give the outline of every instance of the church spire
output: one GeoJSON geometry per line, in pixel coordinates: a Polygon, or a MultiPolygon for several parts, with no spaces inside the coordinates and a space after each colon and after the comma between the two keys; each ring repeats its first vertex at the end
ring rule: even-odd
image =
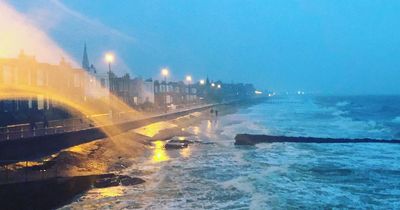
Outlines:
{"type": "Polygon", "coordinates": [[[82,64],[82,68],[88,71],[90,71],[90,66],[88,57],[87,52],[86,46],[86,42],[85,41],[84,48],[83,57],[82,64]]]}

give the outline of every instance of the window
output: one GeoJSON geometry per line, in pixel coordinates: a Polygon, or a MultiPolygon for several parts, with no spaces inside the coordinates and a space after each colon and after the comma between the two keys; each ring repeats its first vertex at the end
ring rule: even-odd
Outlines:
{"type": "Polygon", "coordinates": [[[39,86],[43,86],[45,81],[44,72],[42,69],[38,69],[37,72],[36,77],[36,81],[37,79],[36,84],[39,86]]]}
{"type": "Polygon", "coordinates": [[[80,83],[79,74],[74,74],[74,87],[80,87],[80,83]]]}
{"type": "Polygon", "coordinates": [[[9,84],[12,83],[12,74],[11,67],[9,66],[5,66],[7,65],[3,66],[3,79],[5,84],[9,84]]]}

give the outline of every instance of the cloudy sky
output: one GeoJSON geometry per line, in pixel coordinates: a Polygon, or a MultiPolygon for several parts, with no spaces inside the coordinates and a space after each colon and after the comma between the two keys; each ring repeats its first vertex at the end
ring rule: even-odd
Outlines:
{"type": "Polygon", "coordinates": [[[90,60],[100,69],[107,68],[102,59],[105,52],[112,51],[118,57],[114,68],[121,73],[127,72],[145,77],[158,77],[160,69],[165,66],[170,68],[174,79],[180,79],[190,73],[196,80],[208,76],[213,79],[219,79],[229,82],[250,82],[262,89],[266,88],[278,91],[291,91],[302,90],[309,92],[339,94],[400,94],[400,0],[379,1],[373,0],[191,0],[152,0],[114,1],[110,0],[86,1],[78,0],[58,1],[54,0],[44,1],[15,0],[1,3],[12,8],[48,37],[47,38],[79,63],[81,62],[83,43],[87,43],[90,60]]]}

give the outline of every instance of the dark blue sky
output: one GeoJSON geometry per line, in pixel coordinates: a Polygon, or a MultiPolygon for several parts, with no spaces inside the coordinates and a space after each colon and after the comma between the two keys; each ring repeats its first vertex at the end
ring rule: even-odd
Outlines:
{"type": "Polygon", "coordinates": [[[106,68],[101,59],[104,52],[111,50],[117,54],[118,61],[115,65],[121,72],[126,71],[145,77],[157,77],[161,67],[168,66],[176,79],[180,79],[190,73],[196,79],[205,78],[206,75],[215,80],[219,79],[229,82],[252,82],[261,89],[267,88],[279,91],[290,91],[303,90],[307,92],[350,94],[400,94],[399,82],[400,72],[400,1],[352,0],[311,0],[307,1],[293,0],[256,0],[252,1],[238,0],[148,0],[122,1],[90,1],[70,0],[65,2],[51,1],[18,1],[12,3],[18,10],[26,14],[47,31],[54,40],[80,61],[83,42],[87,42],[91,59],[100,68],[106,68]]]}

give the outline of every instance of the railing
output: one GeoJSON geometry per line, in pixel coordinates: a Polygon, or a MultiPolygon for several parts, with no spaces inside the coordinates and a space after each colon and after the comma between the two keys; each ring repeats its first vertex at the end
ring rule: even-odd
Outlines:
{"type": "MultiPolygon", "coordinates": [[[[5,127],[0,127],[0,141],[16,140],[30,137],[41,136],[60,133],[82,130],[94,127],[93,121],[97,118],[106,118],[110,119],[111,117],[109,113],[105,113],[103,114],[99,114],[82,118],[74,118],[62,120],[56,120],[48,122],[48,126],[44,126],[44,122],[37,122],[33,125],[27,123],[25,124],[10,125],[5,127]]],[[[142,119],[151,117],[160,116],[177,112],[186,111],[193,109],[200,108],[211,104],[190,104],[178,109],[173,110],[163,111],[154,112],[148,115],[143,117],[139,117],[132,119],[132,117],[127,117],[130,116],[128,112],[122,112],[114,113],[114,118],[111,120],[115,123],[119,123],[129,121],[142,119]]],[[[95,126],[103,126],[98,124],[95,126]]]]}
{"type": "Polygon", "coordinates": [[[91,123],[88,119],[79,118],[60,120],[50,121],[46,127],[45,127],[43,122],[37,122],[33,125],[29,124],[23,124],[13,125],[5,127],[0,127],[0,141],[1,141],[26,138],[30,137],[47,135],[51,134],[67,132],[71,131],[80,130],[91,127],[91,123]]]}

